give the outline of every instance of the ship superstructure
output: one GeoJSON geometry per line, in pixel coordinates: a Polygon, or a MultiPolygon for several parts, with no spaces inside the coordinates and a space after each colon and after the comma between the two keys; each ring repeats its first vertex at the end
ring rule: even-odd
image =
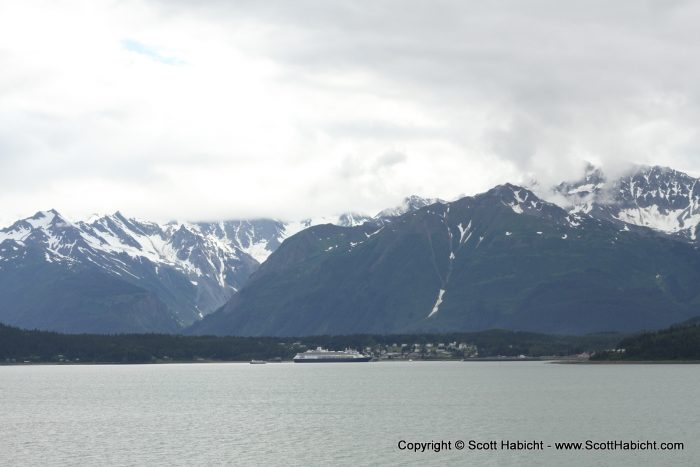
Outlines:
{"type": "Polygon", "coordinates": [[[341,351],[336,351],[324,349],[321,347],[317,347],[316,349],[297,354],[293,360],[296,363],[319,363],[342,362],[367,362],[371,360],[371,357],[362,354],[355,350],[349,349],[341,351]]]}

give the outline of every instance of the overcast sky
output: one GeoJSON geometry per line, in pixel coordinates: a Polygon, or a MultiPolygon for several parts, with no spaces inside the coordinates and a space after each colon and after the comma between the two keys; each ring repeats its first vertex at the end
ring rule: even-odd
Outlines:
{"type": "Polygon", "coordinates": [[[483,191],[498,183],[537,180],[542,184],[578,177],[586,160],[617,172],[628,162],[666,165],[700,176],[700,2],[668,1],[364,1],[265,1],[45,1],[0,1],[0,225],[52,206],[73,219],[119,210],[128,215],[157,220],[272,216],[291,219],[349,211],[374,213],[410,194],[448,198],[483,191]]]}

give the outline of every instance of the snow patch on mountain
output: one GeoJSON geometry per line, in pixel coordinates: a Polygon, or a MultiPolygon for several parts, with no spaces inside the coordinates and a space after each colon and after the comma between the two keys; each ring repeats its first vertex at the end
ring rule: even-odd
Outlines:
{"type": "Polygon", "coordinates": [[[14,225],[0,232],[0,243],[6,240],[10,240],[21,241],[25,239],[31,232],[32,228],[21,225],[14,225]]]}
{"type": "Polygon", "coordinates": [[[503,204],[509,207],[517,214],[523,214],[524,211],[523,210],[520,206],[520,205],[514,202],[509,204],[503,203],[503,204]]]}
{"type": "Polygon", "coordinates": [[[33,229],[44,229],[51,225],[56,217],[56,213],[52,211],[40,211],[33,216],[24,220],[31,225],[33,229]]]}
{"type": "Polygon", "coordinates": [[[461,244],[466,242],[469,238],[471,235],[470,230],[472,225],[471,220],[470,220],[467,226],[463,227],[462,223],[458,223],[458,228],[460,232],[460,239],[459,243],[461,244]],[[466,235],[466,240],[465,238],[466,235]]]}
{"type": "Polygon", "coordinates": [[[699,180],[684,173],[669,168],[656,166],[637,166],[618,179],[608,180],[602,171],[588,166],[585,177],[577,182],[568,182],[558,185],[553,191],[564,201],[559,204],[568,210],[572,221],[571,225],[579,225],[585,217],[617,221],[628,231],[630,226],[646,227],[665,234],[683,238],[693,242],[697,241],[697,231],[700,224],[700,187],[699,180]]]}
{"type": "Polygon", "coordinates": [[[439,310],[439,308],[443,301],[443,296],[445,292],[445,290],[444,289],[440,289],[435,303],[431,311],[427,317],[428,318],[429,318],[436,314],[439,310]]]}
{"type": "Polygon", "coordinates": [[[695,239],[695,228],[700,222],[700,212],[696,212],[692,213],[688,208],[664,211],[660,210],[659,206],[655,205],[644,207],[639,207],[620,210],[616,218],[626,223],[641,226],[649,227],[656,230],[668,233],[675,233],[687,230],[692,239],[695,239]]]}

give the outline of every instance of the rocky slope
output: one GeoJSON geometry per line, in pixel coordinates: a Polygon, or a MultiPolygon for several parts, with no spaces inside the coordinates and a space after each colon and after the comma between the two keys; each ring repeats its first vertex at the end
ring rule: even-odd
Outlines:
{"type": "Polygon", "coordinates": [[[26,327],[74,332],[123,332],[156,331],[175,332],[201,318],[226,303],[247,281],[252,272],[289,236],[312,225],[324,223],[352,226],[376,220],[369,217],[351,213],[335,217],[289,222],[271,219],[237,220],[192,223],[174,222],[163,225],[129,218],[118,212],[112,215],[96,216],[84,222],[71,222],[54,210],[39,212],[0,231],[0,289],[3,299],[0,309],[0,322],[26,327]]]}
{"type": "Polygon", "coordinates": [[[614,221],[620,226],[631,225],[647,227],[687,241],[697,242],[700,219],[700,187],[699,180],[684,173],[668,168],[656,166],[652,167],[637,167],[626,175],[609,181],[602,171],[590,167],[583,179],[573,183],[563,183],[557,187],[556,191],[565,196],[569,202],[571,213],[584,213],[596,218],[614,221]]]}
{"type": "MultiPolygon", "coordinates": [[[[225,307],[194,325],[190,332],[249,335],[292,335],[474,330],[500,328],[560,333],[581,333],[612,330],[625,331],[660,327],[700,314],[700,256],[690,234],[686,238],[625,221],[626,193],[622,190],[619,205],[603,204],[595,199],[590,209],[573,206],[568,210],[542,200],[522,186],[502,185],[480,195],[445,204],[437,203],[403,215],[380,227],[369,224],[352,228],[315,226],[288,239],[252,277],[250,282],[225,307]],[[605,215],[596,215],[595,209],[605,210],[605,215]]],[[[568,188],[567,194],[577,196],[584,191],[581,186],[568,188]]],[[[639,205],[639,191],[630,189],[639,205]]],[[[673,209],[684,209],[682,203],[673,209]]]]}
{"type": "Polygon", "coordinates": [[[525,188],[507,184],[475,196],[450,202],[409,196],[402,204],[371,217],[354,214],[292,222],[269,219],[160,224],[128,218],[120,213],[72,223],[53,210],[42,212],[0,230],[0,321],[19,326],[75,332],[176,332],[193,323],[192,333],[279,335],[360,332],[470,331],[494,327],[568,333],[660,327],[698,314],[698,225],[700,221],[700,184],[687,174],[663,167],[639,167],[622,177],[613,179],[591,167],[581,180],[560,184],[555,190],[559,205],[547,202],[525,188]]]}

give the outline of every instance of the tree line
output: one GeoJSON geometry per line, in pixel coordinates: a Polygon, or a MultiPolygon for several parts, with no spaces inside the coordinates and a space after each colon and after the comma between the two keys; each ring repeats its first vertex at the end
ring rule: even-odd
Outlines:
{"type": "Polygon", "coordinates": [[[0,362],[83,362],[106,363],[142,363],[172,361],[246,361],[254,359],[267,360],[291,360],[296,353],[319,346],[337,350],[348,348],[363,350],[369,348],[373,350],[393,345],[462,342],[477,346],[480,358],[497,356],[516,357],[522,355],[533,357],[549,355],[568,355],[609,348],[621,339],[620,334],[600,334],[584,336],[561,336],[499,330],[467,333],[427,334],[322,336],[304,337],[248,337],[188,336],[164,334],[121,334],[117,335],[69,334],[35,330],[25,330],[0,324],[0,362]]]}
{"type": "Polygon", "coordinates": [[[599,352],[592,356],[592,360],[631,360],[696,360],[700,361],[700,318],[696,318],[660,331],[643,333],[635,336],[626,337],[619,342],[615,349],[599,352]]]}

